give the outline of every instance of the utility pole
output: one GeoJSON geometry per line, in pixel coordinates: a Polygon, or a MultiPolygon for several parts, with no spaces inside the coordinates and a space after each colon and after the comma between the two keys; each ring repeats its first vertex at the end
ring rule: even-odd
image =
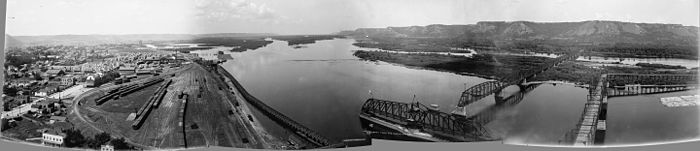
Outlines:
{"type": "Polygon", "coordinates": [[[419,103],[416,101],[415,100],[416,95],[414,93],[413,98],[413,102],[419,103]]]}

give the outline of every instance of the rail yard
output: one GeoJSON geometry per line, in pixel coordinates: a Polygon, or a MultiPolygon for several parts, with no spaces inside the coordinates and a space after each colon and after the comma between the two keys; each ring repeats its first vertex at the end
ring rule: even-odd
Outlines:
{"type": "Polygon", "coordinates": [[[142,148],[157,148],[161,149],[176,148],[191,148],[213,146],[268,149],[286,149],[295,147],[286,141],[282,141],[269,134],[260,126],[248,107],[245,103],[240,102],[241,98],[215,74],[208,72],[199,64],[189,63],[158,75],[143,78],[115,85],[106,85],[99,87],[76,98],[76,103],[68,119],[73,122],[76,129],[80,129],[87,135],[105,132],[124,138],[129,142],[142,148]]]}

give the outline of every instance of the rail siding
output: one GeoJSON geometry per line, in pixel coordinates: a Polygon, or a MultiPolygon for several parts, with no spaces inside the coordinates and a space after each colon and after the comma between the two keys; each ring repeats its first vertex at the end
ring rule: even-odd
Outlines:
{"type": "MultiPolygon", "coordinates": [[[[147,102],[137,111],[135,120],[132,124],[132,129],[136,130],[140,128],[145,121],[147,117],[151,112],[153,109],[157,108],[158,102],[160,102],[167,91],[167,87],[172,83],[172,79],[171,79],[167,82],[163,83],[156,91],[153,96],[151,96],[147,102]]],[[[162,77],[158,82],[163,81],[162,77]]]]}

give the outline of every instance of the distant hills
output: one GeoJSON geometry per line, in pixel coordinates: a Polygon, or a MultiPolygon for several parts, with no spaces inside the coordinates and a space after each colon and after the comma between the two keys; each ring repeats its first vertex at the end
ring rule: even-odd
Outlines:
{"type": "Polygon", "coordinates": [[[18,40],[13,37],[6,34],[5,37],[5,45],[8,47],[20,47],[24,45],[23,42],[22,42],[18,40]]]}
{"type": "Polygon", "coordinates": [[[58,35],[36,36],[15,36],[5,35],[9,46],[20,46],[43,45],[92,45],[114,43],[137,43],[140,41],[146,42],[163,41],[185,41],[203,38],[226,37],[261,37],[272,36],[276,34],[262,33],[217,33],[215,34],[142,34],[120,35],[58,35]]]}
{"type": "Polygon", "coordinates": [[[360,28],[353,31],[343,31],[338,34],[361,37],[383,37],[406,38],[445,38],[463,40],[475,40],[492,42],[496,45],[503,42],[516,41],[529,41],[554,44],[571,45],[590,45],[623,43],[632,44],[689,46],[697,48],[698,32],[698,27],[692,26],[685,26],[677,24],[663,24],[637,23],[613,21],[593,21],[571,22],[540,22],[518,21],[511,22],[497,21],[484,21],[476,24],[462,25],[443,25],[437,24],[425,26],[394,27],[380,28],[360,28]]]}
{"type": "MultiPolygon", "coordinates": [[[[675,24],[637,23],[614,21],[599,21],[566,22],[541,22],[519,21],[508,22],[502,21],[485,21],[474,24],[460,25],[444,25],[438,24],[423,26],[393,27],[379,28],[359,28],[354,30],[338,32],[338,35],[354,37],[359,40],[358,46],[406,50],[445,49],[449,47],[475,47],[508,48],[550,51],[560,46],[578,46],[595,48],[597,52],[605,53],[610,52],[623,53],[640,57],[666,57],[697,58],[698,46],[698,27],[675,24]],[[644,53],[638,53],[639,49],[643,49],[644,53]],[[671,52],[671,56],[663,54],[671,52]]],[[[238,39],[250,37],[255,38],[278,36],[274,34],[264,33],[221,33],[219,34],[150,34],[128,35],[64,35],[42,36],[16,36],[6,35],[8,46],[57,45],[90,45],[112,43],[137,43],[141,41],[146,43],[170,41],[193,42],[211,39],[238,39]]]]}

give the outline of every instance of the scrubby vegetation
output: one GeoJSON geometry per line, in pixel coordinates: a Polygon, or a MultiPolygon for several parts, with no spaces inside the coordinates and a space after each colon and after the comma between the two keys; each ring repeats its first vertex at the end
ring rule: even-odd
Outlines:
{"type": "Polygon", "coordinates": [[[329,40],[337,38],[342,38],[345,36],[335,35],[289,35],[287,36],[276,36],[270,37],[273,39],[285,41],[287,41],[289,46],[293,45],[312,44],[320,40],[329,40]]]}
{"type": "Polygon", "coordinates": [[[435,54],[402,54],[386,52],[370,51],[357,51],[353,54],[360,58],[373,61],[382,61],[401,64],[409,66],[413,66],[427,68],[437,70],[473,75],[490,78],[504,78],[522,71],[528,70],[539,67],[552,58],[528,56],[500,55],[486,54],[481,54],[475,55],[470,58],[459,56],[451,56],[435,54]]]}
{"type": "Polygon", "coordinates": [[[668,69],[686,69],[685,67],[678,65],[666,65],[662,64],[644,63],[637,63],[636,66],[647,68],[651,68],[668,69]]]}
{"type": "Polygon", "coordinates": [[[68,129],[63,132],[67,135],[64,139],[64,143],[65,147],[76,148],[82,148],[99,149],[103,145],[113,145],[115,150],[125,150],[134,149],[134,147],[127,143],[124,138],[113,138],[109,133],[103,132],[96,135],[92,137],[85,137],[80,130],[74,129],[68,129]]]}
{"type": "Polygon", "coordinates": [[[201,46],[219,46],[236,47],[231,50],[237,52],[249,50],[253,50],[258,48],[263,47],[273,42],[272,41],[268,41],[263,38],[265,37],[206,37],[204,38],[199,38],[191,40],[185,41],[191,43],[205,43],[201,46]]]}
{"type": "Polygon", "coordinates": [[[602,56],[611,57],[624,57],[647,58],[671,58],[694,59],[698,59],[698,54],[697,47],[690,46],[676,45],[651,45],[629,44],[614,44],[616,45],[605,46],[605,45],[594,47],[588,48],[591,54],[602,56]]]}
{"type": "Polygon", "coordinates": [[[597,78],[599,78],[601,74],[606,73],[628,73],[651,74],[674,74],[679,73],[684,74],[693,73],[697,73],[697,69],[693,70],[657,70],[657,68],[646,68],[618,66],[600,66],[596,68],[584,65],[587,62],[573,61],[566,61],[554,68],[548,70],[536,76],[531,80],[538,81],[546,81],[550,80],[567,81],[579,83],[584,83],[595,82],[597,78]]]}

